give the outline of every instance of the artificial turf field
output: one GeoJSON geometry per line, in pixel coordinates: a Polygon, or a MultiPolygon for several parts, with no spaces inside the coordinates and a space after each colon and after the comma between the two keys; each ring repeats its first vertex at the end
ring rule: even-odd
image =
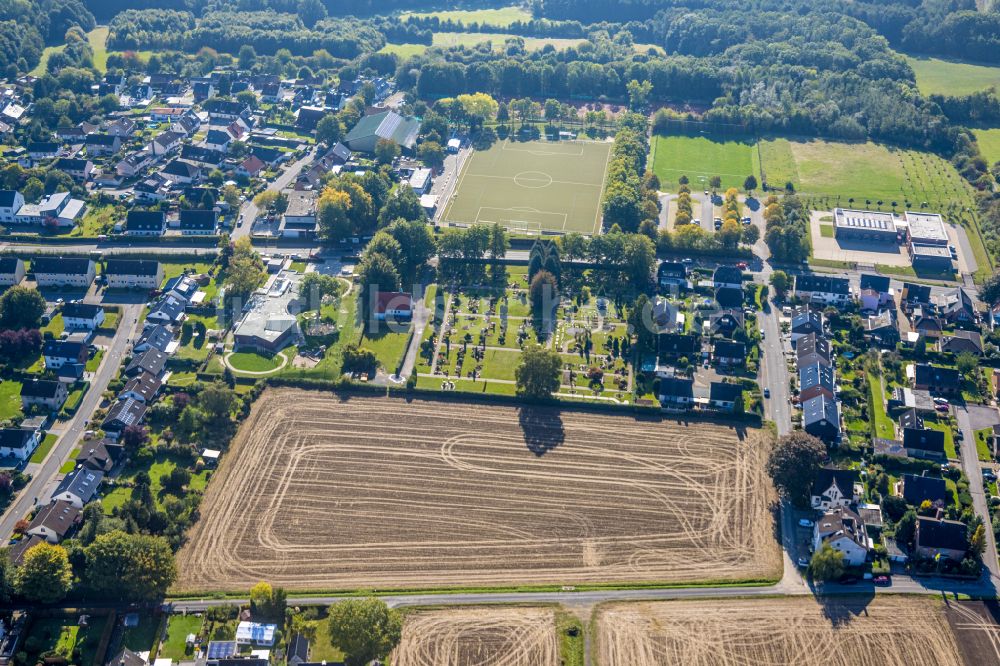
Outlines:
{"type": "Polygon", "coordinates": [[[541,141],[519,142],[504,140],[486,150],[474,152],[465,163],[455,194],[443,214],[443,221],[458,224],[500,224],[515,232],[577,232],[591,234],[599,232],[601,199],[611,147],[610,142],[551,142],[541,141]]]}

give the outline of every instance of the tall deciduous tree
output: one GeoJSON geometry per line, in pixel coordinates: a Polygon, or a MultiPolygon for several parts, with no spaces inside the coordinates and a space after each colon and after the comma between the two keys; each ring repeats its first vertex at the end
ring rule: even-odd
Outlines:
{"type": "Polygon", "coordinates": [[[844,569],[843,553],[832,548],[829,543],[824,543],[822,547],[813,554],[809,566],[809,573],[813,579],[820,582],[837,580],[843,575],[844,569]]]}
{"type": "Polygon", "coordinates": [[[770,455],[767,465],[767,470],[776,488],[787,498],[797,506],[804,506],[808,503],[811,487],[816,473],[827,454],[825,446],[820,440],[802,431],[794,431],[781,437],[770,455]]]}
{"type": "Polygon", "coordinates": [[[66,550],[61,546],[40,542],[25,553],[20,566],[16,572],[14,582],[15,592],[27,600],[42,603],[54,603],[64,598],[72,586],[73,576],[66,550]]]}
{"type": "Polygon", "coordinates": [[[0,327],[13,329],[30,328],[38,328],[41,318],[45,311],[46,305],[45,299],[38,290],[19,285],[15,285],[6,290],[0,298],[0,327]]]}
{"type": "Polygon", "coordinates": [[[161,537],[116,531],[98,536],[84,551],[86,563],[84,580],[89,588],[104,596],[133,601],[159,599],[176,579],[177,572],[173,554],[167,541],[161,537]]]}
{"type": "Polygon", "coordinates": [[[331,606],[328,611],[329,634],[332,645],[346,654],[345,662],[349,666],[364,666],[374,659],[384,659],[400,641],[402,630],[402,618],[398,612],[390,608],[381,600],[374,598],[344,600],[331,606]]]}
{"type": "Polygon", "coordinates": [[[525,348],[521,355],[519,363],[515,370],[516,391],[519,396],[530,399],[546,399],[559,389],[562,364],[561,357],[553,351],[544,348],[536,344],[531,344],[525,348]]]}

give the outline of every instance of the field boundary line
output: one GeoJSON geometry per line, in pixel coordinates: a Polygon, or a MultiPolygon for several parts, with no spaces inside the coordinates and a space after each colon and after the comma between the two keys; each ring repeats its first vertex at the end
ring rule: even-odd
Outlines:
{"type": "MultiPolygon", "coordinates": [[[[579,187],[603,187],[603,184],[593,183],[586,183],[571,181],[561,181],[552,179],[551,185],[569,185],[579,187]]],[[[490,174],[470,174],[475,178],[489,178],[509,181],[520,187],[524,187],[516,182],[516,177],[503,176],[490,174]]],[[[552,178],[551,174],[543,171],[531,170],[535,173],[543,173],[552,178]]],[[[545,189],[543,188],[523,188],[526,189],[545,189]]]]}
{"type": "Polygon", "coordinates": [[[595,217],[595,221],[592,235],[599,235],[601,230],[603,214],[602,213],[602,201],[607,187],[608,169],[612,152],[612,148],[609,144],[607,148],[606,159],[601,180],[601,186],[599,190],[595,217]]]}

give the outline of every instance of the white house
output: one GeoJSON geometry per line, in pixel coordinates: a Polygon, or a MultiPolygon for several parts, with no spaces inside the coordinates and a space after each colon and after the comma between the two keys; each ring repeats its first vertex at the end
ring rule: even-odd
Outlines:
{"type": "Polygon", "coordinates": [[[813,486],[811,496],[811,504],[813,509],[830,510],[840,507],[846,507],[859,501],[862,490],[857,471],[852,470],[829,468],[821,468],[817,473],[813,486]]]}
{"type": "Polygon", "coordinates": [[[844,304],[851,300],[850,282],[845,278],[823,275],[796,275],[794,290],[795,295],[807,302],[827,304],[844,304]]]}
{"type": "Polygon", "coordinates": [[[53,501],[63,500],[78,508],[81,508],[95,497],[104,476],[102,472],[81,467],[67,474],[54,491],[52,497],[53,501]]]}
{"type": "Polygon", "coordinates": [[[68,397],[68,390],[66,384],[60,381],[34,379],[24,383],[21,389],[21,400],[25,409],[36,406],[51,410],[60,410],[68,397]]]}
{"type": "Polygon", "coordinates": [[[105,319],[105,313],[103,307],[94,304],[78,303],[67,303],[62,308],[61,313],[63,317],[65,329],[76,330],[92,331],[103,323],[105,319]]]}
{"type": "Polygon", "coordinates": [[[66,501],[55,501],[38,510],[27,530],[26,534],[39,537],[52,544],[59,543],[78,525],[81,509],[66,501]]]}
{"type": "Polygon", "coordinates": [[[88,288],[94,280],[96,270],[94,262],[88,258],[39,256],[31,259],[31,270],[39,287],[83,287],[88,288]]]}
{"type": "Polygon", "coordinates": [[[0,258],[0,288],[12,286],[20,284],[26,274],[24,262],[21,258],[10,256],[0,258]]]}
{"type": "Polygon", "coordinates": [[[865,562],[868,552],[868,540],[863,522],[859,515],[847,507],[839,507],[828,512],[815,524],[813,545],[817,551],[824,545],[830,545],[834,550],[842,553],[844,564],[851,566],[860,566],[865,562]]]}
{"type": "Polygon", "coordinates": [[[11,223],[15,222],[17,213],[25,203],[24,199],[20,192],[12,190],[4,190],[0,192],[0,222],[6,222],[11,223]]]}
{"type": "Polygon", "coordinates": [[[160,263],[154,260],[110,259],[106,263],[104,273],[109,289],[142,289],[151,290],[158,289],[163,279],[163,269],[160,263]]]}
{"type": "Polygon", "coordinates": [[[0,458],[15,458],[22,461],[28,459],[39,445],[42,439],[40,431],[26,428],[2,428],[0,432],[0,458]]]}
{"type": "Polygon", "coordinates": [[[412,302],[412,298],[410,294],[402,292],[383,292],[379,291],[377,295],[377,299],[373,311],[377,320],[383,321],[387,319],[400,320],[406,320],[411,318],[413,313],[412,302]]]}

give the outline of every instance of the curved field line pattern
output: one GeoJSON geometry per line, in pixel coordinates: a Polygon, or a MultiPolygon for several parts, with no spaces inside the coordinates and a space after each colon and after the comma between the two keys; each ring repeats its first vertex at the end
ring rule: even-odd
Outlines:
{"type": "Polygon", "coordinates": [[[560,664],[559,646],[552,609],[528,608],[498,608],[463,608],[450,610],[418,612],[407,615],[401,640],[390,660],[394,666],[556,666],[560,664]]]}
{"type": "Polygon", "coordinates": [[[687,666],[762,666],[792,664],[841,666],[961,666],[957,644],[939,599],[880,595],[870,600],[832,599],[821,605],[811,597],[756,599],[726,599],[619,604],[602,607],[597,616],[597,650],[599,666],[664,666],[683,663],[687,666]]]}
{"type": "Polygon", "coordinates": [[[780,575],[781,563],[768,508],[774,494],[763,470],[771,439],[763,430],[748,430],[741,439],[732,428],[708,424],[682,425],[620,416],[431,401],[359,397],[344,399],[325,393],[285,389],[268,391],[259,398],[204,498],[202,516],[179,555],[179,591],[242,590],[260,580],[298,590],[378,589],[494,585],[616,583],[765,578],[780,575]]]}

